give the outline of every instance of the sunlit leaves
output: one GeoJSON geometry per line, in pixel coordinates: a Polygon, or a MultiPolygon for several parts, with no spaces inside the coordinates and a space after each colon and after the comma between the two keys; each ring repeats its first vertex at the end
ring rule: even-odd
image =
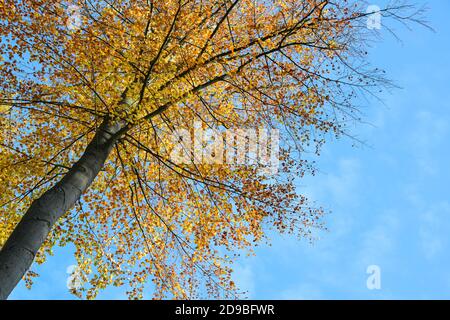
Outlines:
{"type": "Polygon", "coordinates": [[[35,261],[42,264],[54,245],[75,244],[76,257],[85,284],[73,293],[90,299],[108,285],[127,286],[130,298],[142,298],[145,284],[152,281],[155,297],[195,298],[199,296],[234,297],[239,291],[231,280],[232,264],[238,252],[248,252],[254,245],[266,240],[269,228],[310,238],[313,229],[320,226],[321,210],[310,206],[294,187],[294,178],[315,171],[299,154],[319,146],[329,134],[340,134],[346,121],[357,118],[351,103],[356,90],[379,83],[380,78],[367,76],[351,67],[360,52],[355,48],[360,38],[360,8],[350,1],[292,0],[260,1],[249,0],[227,1],[168,0],[164,1],[2,1],[0,5],[0,77],[0,196],[0,246],[4,243],[27,206],[46,189],[60,179],[80,156],[104,118],[123,123],[125,128],[103,170],[75,208],[59,221],[35,261]],[[216,165],[197,163],[177,164],[170,161],[174,132],[180,128],[192,131],[197,121],[205,129],[278,128],[284,133],[279,176],[259,175],[255,166],[216,165]],[[69,7],[79,8],[80,26],[68,28],[69,7]]]}

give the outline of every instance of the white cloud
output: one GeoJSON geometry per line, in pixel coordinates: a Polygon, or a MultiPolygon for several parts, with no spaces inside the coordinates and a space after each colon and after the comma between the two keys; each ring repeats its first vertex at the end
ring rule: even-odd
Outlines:
{"type": "Polygon", "coordinates": [[[247,263],[248,264],[236,264],[234,267],[233,278],[237,286],[240,290],[245,292],[244,297],[251,299],[255,292],[255,276],[251,264],[247,263]]]}
{"type": "Polygon", "coordinates": [[[373,224],[374,225],[369,227],[365,234],[364,233],[359,255],[358,264],[362,267],[366,267],[370,265],[377,265],[382,267],[390,263],[390,259],[395,252],[397,239],[396,239],[400,225],[400,221],[397,210],[390,210],[381,214],[380,214],[373,224]]]}
{"type": "Polygon", "coordinates": [[[420,111],[415,115],[416,121],[415,130],[413,131],[409,140],[408,145],[412,146],[412,153],[417,163],[421,173],[429,175],[434,175],[438,173],[435,154],[441,150],[438,149],[443,147],[442,144],[447,142],[446,140],[449,130],[448,119],[437,114],[433,114],[427,111],[420,111]]]}
{"type": "Polygon", "coordinates": [[[420,215],[419,235],[421,242],[421,248],[424,254],[427,259],[432,259],[447,251],[448,253],[448,236],[450,233],[450,223],[449,219],[450,215],[450,204],[447,202],[441,202],[430,207],[430,208],[420,215]]]}

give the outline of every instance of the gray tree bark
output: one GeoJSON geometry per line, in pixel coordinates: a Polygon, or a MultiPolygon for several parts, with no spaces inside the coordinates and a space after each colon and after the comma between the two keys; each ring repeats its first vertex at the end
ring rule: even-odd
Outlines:
{"type": "Polygon", "coordinates": [[[0,300],[7,299],[10,294],[30,267],[38,251],[54,225],[67,211],[71,209],[94,180],[102,168],[112,149],[117,139],[117,134],[122,127],[118,124],[112,124],[105,120],[98,130],[82,156],[59,182],[33,202],[3,247],[0,252],[0,300]]]}

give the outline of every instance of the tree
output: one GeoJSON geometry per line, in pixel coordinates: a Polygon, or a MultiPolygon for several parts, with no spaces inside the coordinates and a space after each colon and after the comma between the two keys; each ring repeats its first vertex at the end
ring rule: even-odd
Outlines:
{"type": "MultiPolygon", "coordinates": [[[[315,169],[303,155],[310,150],[316,151],[328,136],[345,134],[345,122],[359,120],[358,110],[353,104],[353,97],[360,92],[376,90],[386,83],[381,72],[366,65],[364,60],[368,37],[373,31],[367,30],[367,6],[360,1],[288,0],[174,0],[158,1],[146,0],[84,1],[0,0],[1,63],[0,158],[1,227],[0,232],[0,297],[5,300],[23,276],[30,286],[35,273],[29,269],[33,262],[42,263],[55,245],[75,244],[77,262],[86,285],[73,289],[75,294],[94,298],[99,290],[109,285],[128,285],[130,298],[141,298],[144,284],[149,280],[154,281],[155,297],[193,298],[205,294],[215,297],[229,297],[239,293],[231,278],[234,255],[266,239],[270,228],[309,238],[313,229],[321,226],[322,209],[313,207],[295,190],[294,179],[315,169]],[[263,127],[279,130],[283,138],[279,146],[280,174],[273,175],[261,170],[260,162],[253,165],[198,161],[199,150],[191,149],[183,154],[191,161],[175,162],[171,154],[178,146],[189,146],[178,134],[180,127],[190,134],[199,129],[228,130],[263,127]]],[[[404,20],[400,13],[410,7],[399,5],[384,8],[378,14],[404,20]]],[[[211,154],[218,159],[221,148],[211,154]]]]}

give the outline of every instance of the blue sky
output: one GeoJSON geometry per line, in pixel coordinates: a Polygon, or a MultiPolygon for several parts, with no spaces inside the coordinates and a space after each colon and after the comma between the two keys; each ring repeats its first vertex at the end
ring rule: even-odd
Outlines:
{"type": "MultiPolygon", "coordinates": [[[[312,244],[287,236],[273,235],[272,246],[258,247],[255,256],[240,259],[236,267],[236,283],[243,289],[248,290],[248,298],[257,299],[450,299],[450,196],[449,192],[450,172],[450,42],[450,1],[443,0],[415,1],[420,4],[428,4],[427,18],[435,33],[419,26],[412,26],[412,30],[396,27],[401,43],[383,30],[384,39],[370,49],[370,60],[374,65],[386,70],[389,78],[402,88],[381,95],[383,102],[372,100],[364,110],[366,123],[352,129],[352,133],[367,142],[366,146],[353,147],[349,139],[329,141],[318,160],[319,175],[299,181],[298,190],[331,211],[325,220],[329,231],[320,233],[320,238],[312,244]],[[378,265],[381,271],[381,290],[369,290],[366,285],[368,265],[378,265]]],[[[66,269],[75,262],[70,247],[56,249],[46,264],[37,268],[41,275],[30,292],[21,283],[9,298],[16,299],[72,299],[66,288],[66,269]]],[[[98,298],[125,299],[124,289],[106,289],[98,298]]],[[[373,2],[381,7],[386,1],[373,2]]]]}

